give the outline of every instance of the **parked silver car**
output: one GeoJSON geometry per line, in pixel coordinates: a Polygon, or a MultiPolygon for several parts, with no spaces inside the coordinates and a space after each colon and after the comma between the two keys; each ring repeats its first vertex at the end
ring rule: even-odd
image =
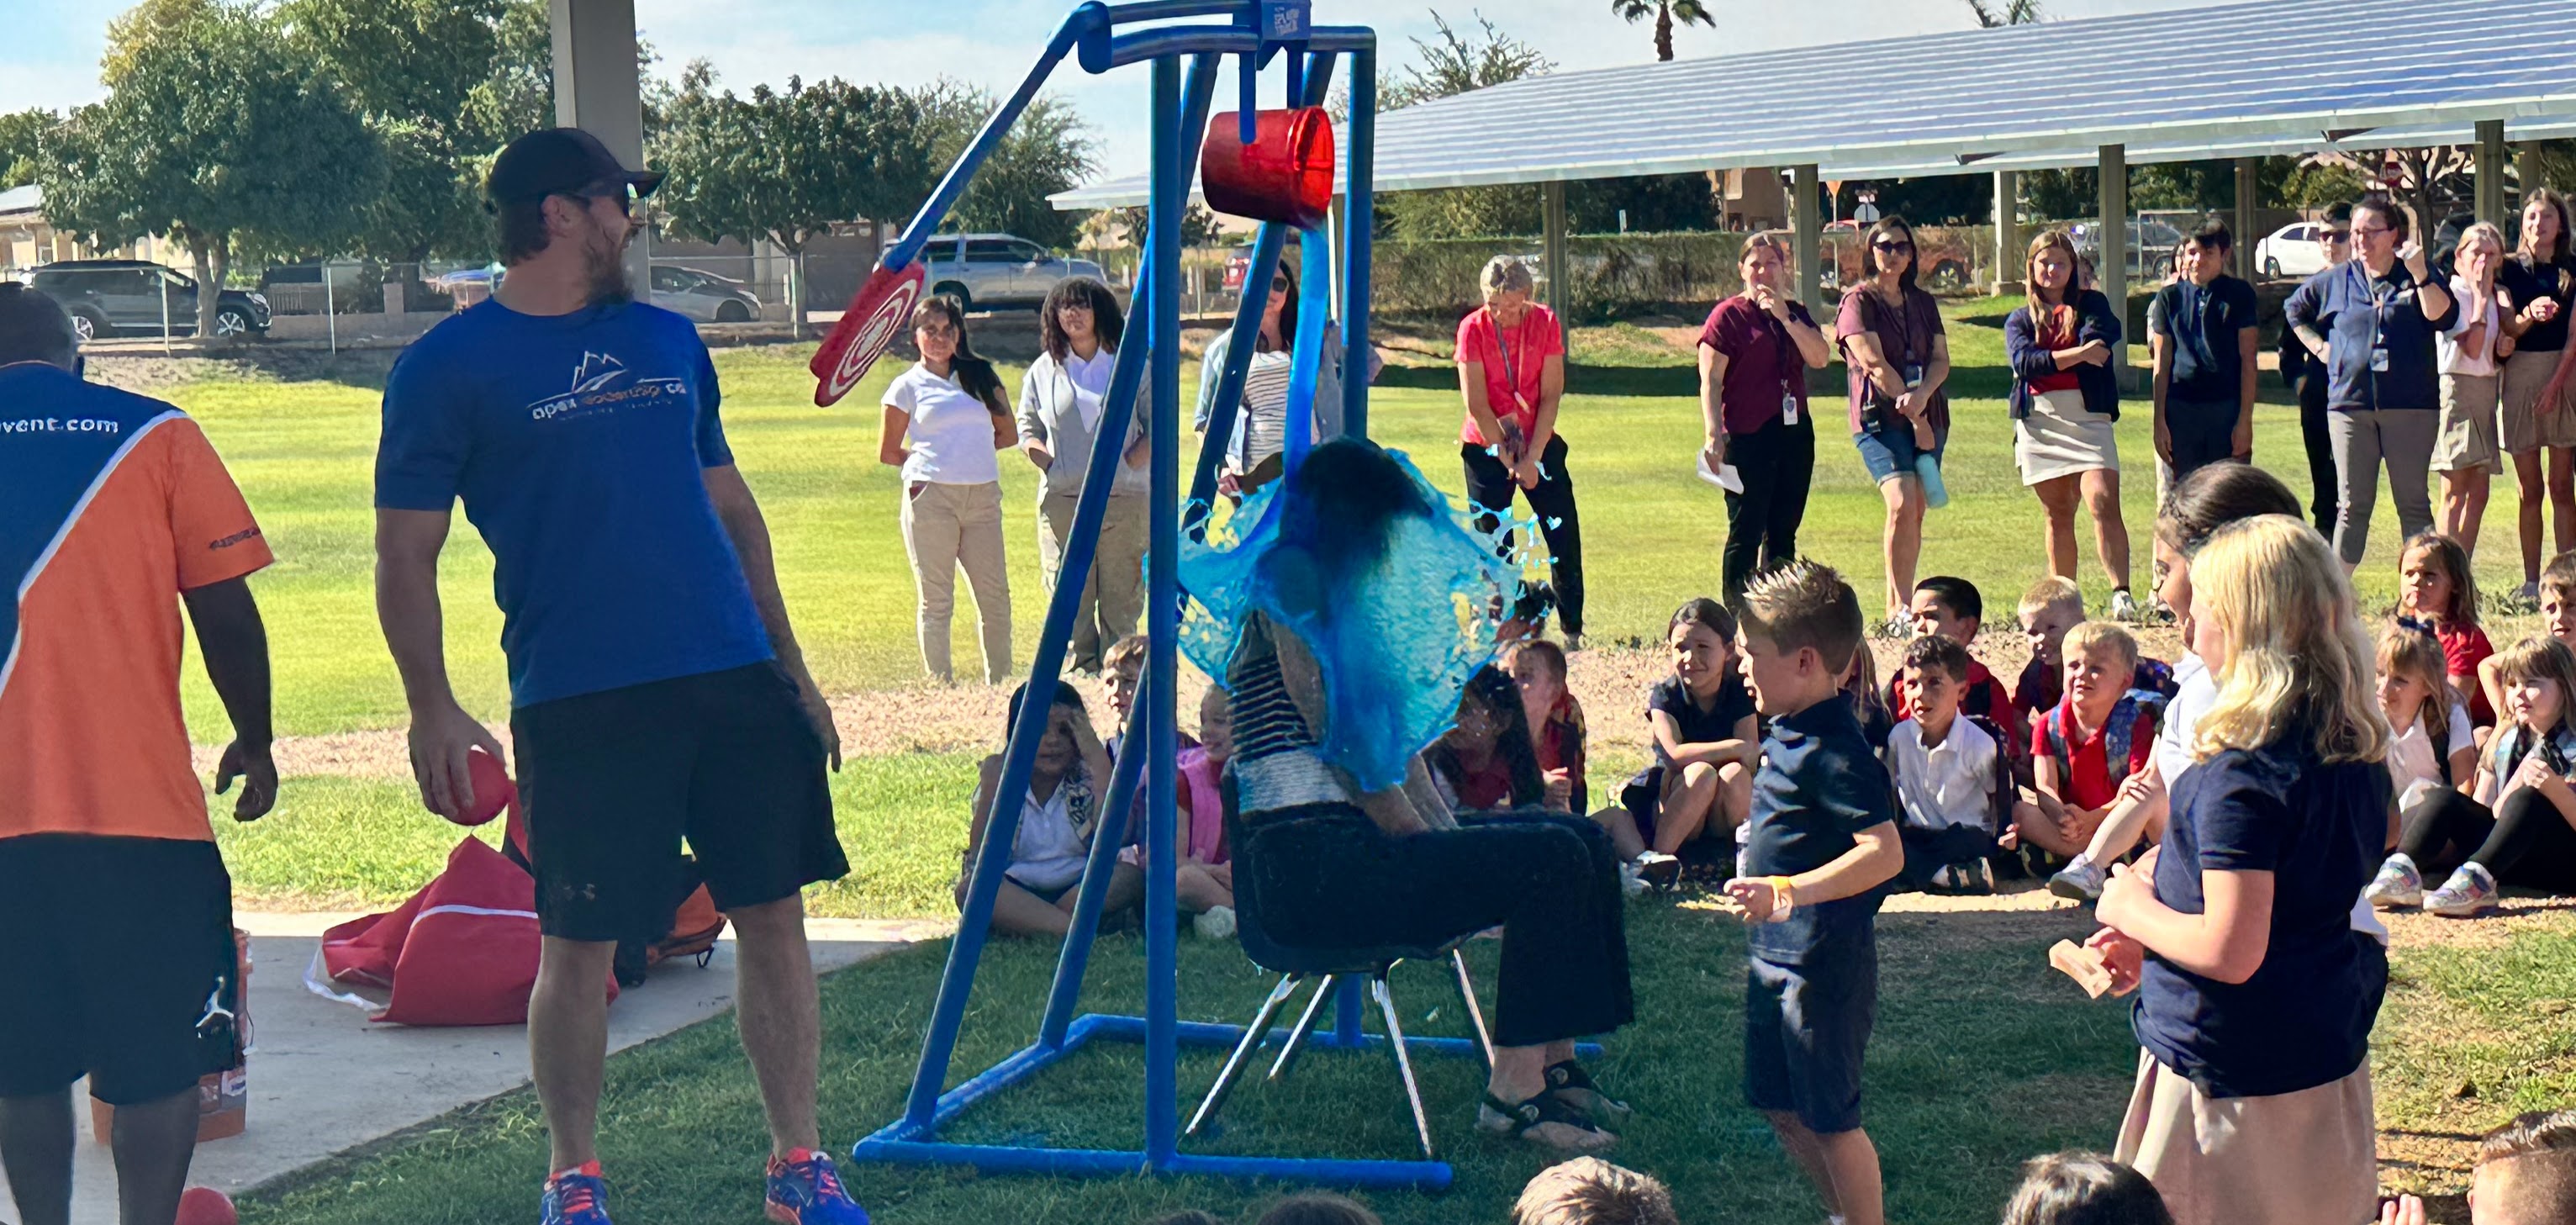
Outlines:
{"type": "Polygon", "coordinates": [[[998,233],[933,236],[922,251],[931,293],[952,295],[970,310],[1012,305],[1035,307],[1062,281],[1077,276],[1106,281],[1102,267],[1093,261],[1057,257],[1030,240],[998,233]]]}
{"type": "Polygon", "coordinates": [[[740,282],[696,269],[673,266],[656,266],[651,269],[651,304],[680,313],[698,322],[729,323],[749,322],[760,318],[762,302],[740,282]]]}

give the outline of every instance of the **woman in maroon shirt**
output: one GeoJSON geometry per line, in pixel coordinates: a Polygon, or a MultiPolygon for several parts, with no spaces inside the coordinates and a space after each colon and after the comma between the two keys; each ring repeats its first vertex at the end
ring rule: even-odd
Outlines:
{"type": "Polygon", "coordinates": [[[1725,490],[1728,528],[1722,563],[1722,599],[1733,602],[1754,574],[1793,559],[1814,467],[1814,426],[1807,405],[1806,370],[1827,365],[1832,347],[1788,284],[1789,254],[1776,236],[1756,235],[1745,241],[1739,269],[1744,290],[1714,306],[1697,341],[1705,440],[1701,463],[1711,475],[1733,466],[1736,488],[1725,490]]]}

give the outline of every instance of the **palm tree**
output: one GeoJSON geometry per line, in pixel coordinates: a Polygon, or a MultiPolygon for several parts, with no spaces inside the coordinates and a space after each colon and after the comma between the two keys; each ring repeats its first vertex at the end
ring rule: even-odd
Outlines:
{"type": "Polygon", "coordinates": [[[1989,28],[2036,23],[2042,19],[2043,14],[2039,0],[2006,0],[2000,8],[1992,7],[1983,0],[1966,0],[1981,27],[1989,28]]]}
{"type": "Polygon", "coordinates": [[[1633,24],[1652,12],[1655,16],[1655,43],[1659,61],[1669,61],[1674,58],[1672,37],[1675,21],[1715,26],[1713,16],[1701,0],[1610,0],[1614,14],[1633,24]]]}

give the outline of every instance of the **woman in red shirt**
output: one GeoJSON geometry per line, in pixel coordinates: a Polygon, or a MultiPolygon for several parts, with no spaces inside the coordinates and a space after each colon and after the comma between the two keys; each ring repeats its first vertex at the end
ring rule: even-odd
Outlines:
{"type": "Polygon", "coordinates": [[[1477,527],[1490,533],[1510,508],[1516,491],[1527,500],[1553,557],[1551,583],[1568,649],[1579,649],[1585,620],[1579,519],[1563,439],[1555,430],[1564,383],[1564,349],[1561,325],[1551,310],[1531,302],[1535,278],[1518,258],[1504,254],[1488,262],[1479,277],[1484,305],[1461,320],[1454,345],[1465,409],[1460,438],[1468,499],[1479,511],[1477,527]]]}
{"type": "Polygon", "coordinates": [[[2074,518],[2080,502],[2092,516],[2100,561],[2113,587],[2110,610],[2113,620],[2133,620],[2137,609],[2130,595],[2130,545],[2120,503],[2119,464],[2114,428],[2119,414],[2119,387],[2109,364],[2123,330],[2105,294],[2079,287],[2077,254],[2066,232],[2052,230],[2039,235],[2029,246],[2026,271],[2029,302],[2006,318],[2006,346],[2014,377],[2009,403],[2016,434],[2016,458],[2023,480],[2039,498],[2046,513],[2046,558],[2051,574],[2074,578],[2077,558],[2074,518]]]}

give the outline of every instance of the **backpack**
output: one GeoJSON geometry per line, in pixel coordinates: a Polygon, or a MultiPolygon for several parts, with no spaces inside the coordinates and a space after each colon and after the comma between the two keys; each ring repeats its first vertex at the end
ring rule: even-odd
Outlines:
{"type": "MultiPolygon", "coordinates": [[[[2134,747],[2133,739],[2140,715],[2152,715],[2159,724],[2169,699],[2166,695],[2150,690],[2132,688],[2115,703],[2105,730],[2105,758],[2110,782],[2115,789],[2128,777],[2130,757],[2134,747]]],[[[2063,775],[2071,777],[2071,752],[2064,735],[2064,721],[2058,712],[2072,712],[2067,702],[2063,702],[2047,716],[2044,724],[2047,748],[2063,775]]]]}

